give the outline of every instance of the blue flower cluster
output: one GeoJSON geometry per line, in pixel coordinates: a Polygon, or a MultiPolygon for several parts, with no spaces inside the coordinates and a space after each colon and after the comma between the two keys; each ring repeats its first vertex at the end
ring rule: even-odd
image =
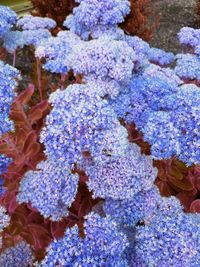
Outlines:
{"type": "Polygon", "coordinates": [[[139,193],[135,194],[132,198],[120,200],[120,198],[116,200],[110,197],[106,198],[103,209],[107,215],[111,216],[112,219],[118,224],[120,228],[129,227],[133,227],[137,225],[139,223],[146,223],[151,220],[152,215],[153,215],[157,208],[158,203],[162,200],[159,192],[157,188],[153,187],[149,190],[145,191],[142,189],[139,193]]]}
{"type": "Polygon", "coordinates": [[[189,46],[193,48],[194,48],[200,44],[200,29],[194,29],[190,27],[183,27],[178,34],[179,42],[184,45],[189,46]]]}
{"type": "Polygon", "coordinates": [[[19,78],[19,74],[18,70],[0,61],[0,135],[1,135],[13,129],[13,125],[11,121],[9,119],[9,114],[11,106],[15,96],[15,94],[14,90],[17,85],[17,78],[19,78]]]}
{"type": "Polygon", "coordinates": [[[175,58],[174,54],[170,52],[166,52],[161,49],[155,48],[150,48],[148,53],[148,57],[149,61],[159,65],[162,66],[168,65],[172,63],[175,59],[175,58]]]}
{"type": "Polygon", "coordinates": [[[119,41],[113,40],[107,36],[103,36],[99,38],[88,42],[83,42],[74,47],[73,52],[68,58],[69,64],[74,72],[76,73],[82,74],[86,76],[91,74],[97,77],[102,79],[107,78],[113,79],[120,82],[127,82],[131,79],[132,73],[134,68],[135,54],[132,48],[124,41],[119,41]]]}
{"type": "Polygon", "coordinates": [[[71,53],[72,49],[72,46],[79,43],[80,42],[80,38],[76,35],[68,31],[62,31],[58,33],[57,37],[51,37],[47,39],[38,46],[35,52],[35,56],[39,58],[41,58],[45,57],[46,61],[46,62],[43,67],[47,70],[53,73],[66,73],[69,71],[69,67],[67,63],[67,56],[71,53]]]}
{"type": "Polygon", "coordinates": [[[24,16],[18,20],[17,25],[18,26],[24,30],[31,30],[48,29],[52,29],[56,27],[56,23],[53,19],[49,18],[44,18],[30,15],[26,15],[24,16]]]}
{"type": "Polygon", "coordinates": [[[148,121],[143,130],[145,136],[144,137],[152,146],[152,153],[157,159],[164,158],[169,158],[173,155],[175,155],[181,160],[189,165],[196,164],[200,164],[200,151],[199,147],[200,137],[200,123],[199,125],[200,117],[200,93],[199,88],[195,85],[190,85],[190,84],[181,86],[176,94],[172,95],[166,96],[163,102],[167,110],[156,112],[152,112],[150,117],[148,121]]]}
{"type": "Polygon", "coordinates": [[[141,155],[140,148],[135,144],[130,144],[127,150],[125,155],[120,157],[115,158],[111,157],[104,157],[104,161],[95,163],[85,167],[85,171],[89,178],[89,180],[87,183],[89,190],[93,192],[93,197],[109,198],[110,197],[114,199],[131,199],[136,194],[142,190],[148,190],[152,188],[155,179],[157,175],[157,169],[153,167],[151,158],[143,155],[141,155]]]}
{"type": "Polygon", "coordinates": [[[156,214],[152,218],[151,222],[143,226],[137,226],[135,230],[134,241],[134,249],[130,256],[130,266],[164,266],[162,267],[173,266],[179,267],[186,266],[190,266],[191,259],[196,256],[198,248],[198,238],[197,236],[199,224],[194,216],[183,212],[179,202],[173,197],[169,198],[163,198],[161,203],[159,205],[156,214]]]}
{"type": "Polygon", "coordinates": [[[0,5],[0,38],[2,38],[6,33],[11,28],[13,24],[15,24],[17,20],[17,16],[16,13],[9,8],[5,6],[0,5]]]}
{"type": "Polygon", "coordinates": [[[77,226],[66,230],[65,235],[62,239],[53,241],[49,246],[47,250],[47,254],[45,258],[42,262],[40,266],[42,267],[67,266],[71,266],[94,267],[104,266],[127,267],[127,262],[122,257],[123,252],[128,244],[126,236],[122,233],[118,231],[115,223],[111,221],[109,217],[104,218],[94,213],[90,213],[92,214],[88,215],[84,224],[85,233],[85,237],[81,238],[79,235],[79,231],[77,226]]]}
{"type": "Polygon", "coordinates": [[[51,33],[46,29],[38,29],[36,30],[26,30],[22,31],[22,36],[25,41],[25,45],[33,45],[35,47],[39,46],[41,43],[51,37],[51,33]]]}
{"type": "Polygon", "coordinates": [[[3,229],[7,227],[10,223],[10,217],[6,212],[6,208],[5,208],[2,206],[0,206],[0,234],[3,230],[3,229]]]}
{"type": "Polygon", "coordinates": [[[23,36],[23,33],[19,31],[9,31],[5,34],[4,39],[4,41],[3,45],[9,53],[14,53],[17,49],[18,48],[23,48],[23,47],[25,44],[25,40],[23,36]]]}
{"type": "Polygon", "coordinates": [[[107,101],[102,99],[96,92],[99,89],[94,89],[88,85],[81,84],[72,85],[63,91],[58,90],[50,96],[50,102],[54,107],[46,119],[46,125],[42,131],[40,140],[45,146],[45,154],[51,159],[64,162],[70,165],[81,162],[84,157],[85,153],[89,153],[92,157],[101,161],[104,154],[105,155],[109,155],[118,156],[123,154],[128,145],[127,134],[125,128],[121,126],[114,112],[110,107],[107,101]]]}
{"type": "Polygon", "coordinates": [[[76,2],[81,4],[73,9],[73,15],[69,15],[64,22],[64,26],[68,28],[73,32],[81,36],[84,40],[88,38],[91,31],[96,27],[101,25],[104,26],[115,26],[119,23],[123,22],[125,17],[130,11],[130,2],[127,0],[106,0],[108,1],[100,0],[76,0],[76,2]]]}
{"type": "Polygon", "coordinates": [[[9,164],[11,163],[11,159],[1,154],[0,155],[0,196],[4,193],[5,189],[4,191],[3,185],[4,181],[2,177],[2,174],[6,172],[7,169],[9,164]]]}
{"type": "Polygon", "coordinates": [[[190,54],[178,54],[176,57],[176,64],[175,71],[178,76],[183,79],[190,80],[196,80],[200,81],[200,60],[196,55],[190,54]]]}
{"type": "Polygon", "coordinates": [[[71,205],[75,198],[77,191],[79,176],[71,173],[64,164],[61,164],[47,160],[37,165],[38,170],[34,171],[30,171],[25,174],[20,184],[19,192],[17,196],[17,201],[20,203],[26,203],[30,202],[33,207],[38,209],[39,212],[46,218],[50,217],[51,220],[55,221],[59,221],[63,217],[68,215],[68,209],[71,205]]]}
{"type": "Polygon", "coordinates": [[[33,266],[34,256],[33,258],[32,252],[30,246],[25,242],[23,241],[19,243],[14,247],[7,248],[0,256],[0,266],[9,267],[24,267],[33,266]]]}

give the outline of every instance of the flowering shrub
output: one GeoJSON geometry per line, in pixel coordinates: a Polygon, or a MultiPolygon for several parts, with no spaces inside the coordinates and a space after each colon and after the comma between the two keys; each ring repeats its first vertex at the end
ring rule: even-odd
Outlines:
{"type": "MultiPolygon", "coordinates": [[[[159,17],[153,12],[152,7],[152,0],[131,0],[131,10],[130,14],[126,17],[124,22],[119,26],[125,31],[132,35],[136,35],[147,40],[147,41],[151,39],[154,32],[157,27],[159,21],[159,17]],[[154,16],[154,21],[150,23],[150,19],[154,16]]],[[[45,0],[47,1],[39,0],[31,0],[34,8],[32,12],[31,12],[33,16],[49,17],[55,20],[57,24],[57,31],[63,29],[63,23],[66,17],[72,12],[73,8],[78,5],[75,0],[45,0]]]]}
{"type": "Polygon", "coordinates": [[[64,25],[69,30],[63,30],[53,37],[50,31],[56,27],[56,23],[49,18],[26,16],[17,20],[15,13],[0,5],[0,28],[2,45],[8,52],[13,54],[13,67],[0,60],[0,243],[0,266],[84,266],[98,267],[103,266],[135,267],[140,266],[198,266],[200,262],[200,214],[199,194],[200,134],[199,52],[200,46],[199,31],[191,28],[183,28],[178,35],[180,43],[189,47],[186,54],[175,55],[150,46],[137,36],[126,35],[118,26],[130,12],[130,2],[126,0],[105,1],[101,0],[76,0],[79,4],[65,20],[64,25]],[[19,59],[16,51],[20,49],[28,50],[35,58],[32,73],[28,75],[32,83],[23,90],[22,83],[24,78],[14,66],[19,59]],[[16,23],[19,29],[15,31],[11,26],[16,23]],[[37,84],[33,79],[35,73],[37,77],[37,84]],[[50,83],[45,77],[51,77],[50,83]],[[184,212],[191,210],[194,214],[184,212]]]}

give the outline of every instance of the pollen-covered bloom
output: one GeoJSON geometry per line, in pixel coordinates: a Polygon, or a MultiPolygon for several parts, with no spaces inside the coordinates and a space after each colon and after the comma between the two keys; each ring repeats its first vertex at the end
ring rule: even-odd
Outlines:
{"type": "Polygon", "coordinates": [[[150,48],[148,53],[148,57],[149,61],[159,65],[162,66],[168,65],[174,62],[175,58],[175,56],[174,54],[170,52],[166,52],[161,49],[155,48],[150,48]]]}
{"type": "Polygon", "coordinates": [[[23,241],[19,243],[16,246],[8,248],[0,255],[0,266],[9,267],[26,267],[33,266],[34,257],[30,247],[26,242],[23,241]]]}
{"type": "Polygon", "coordinates": [[[136,144],[130,144],[127,150],[125,155],[117,158],[107,157],[104,158],[104,161],[100,162],[96,162],[92,165],[86,166],[85,171],[90,180],[87,183],[89,190],[92,191],[94,199],[97,197],[106,198],[110,197],[114,199],[131,199],[136,194],[142,190],[149,190],[153,185],[155,179],[157,175],[157,169],[153,167],[151,158],[141,154],[140,149],[136,144]]]}
{"type": "Polygon", "coordinates": [[[30,171],[25,174],[20,184],[19,192],[17,196],[18,203],[26,203],[30,202],[33,207],[35,208],[46,218],[50,217],[51,220],[55,221],[59,221],[63,217],[68,215],[68,207],[70,207],[75,198],[77,192],[78,182],[78,175],[73,174],[68,170],[64,164],[60,164],[57,162],[53,162],[48,160],[38,164],[36,171],[30,171]]]}
{"type": "Polygon", "coordinates": [[[129,14],[130,10],[130,2],[127,0],[106,0],[108,1],[100,0],[76,0],[76,2],[81,4],[73,9],[73,15],[69,15],[64,22],[64,26],[68,28],[73,32],[81,36],[86,39],[88,38],[91,31],[96,27],[100,25],[106,26],[111,26],[116,25],[124,21],[124,17],[129,14]]]}
{"type": "Polygon", "coordinates": [[[5,6],[0,5],[0,38],[2,38],[5,34],[10,29],[12,25],[16,23],[17,19],[17,15],[14,11],[9,8],[5,6]]]}
{"type": "Polygon", "coordinates": [[[194,48],[198,45],[199,45],[200,41],[200,29],[196,29],[189,27],[183,27],[179,32],[178,34],[179,42],[184,45],[190,46],[194,48]]]}
{"type": "Polygon", "coordinates": [[[200,81],[200,62],[199,58],[195,55],[191,54],[178,54],[176,57],[176,64],[175,71],[178,76],[183,79],[190,80],[196,79],[196,80],[200,81]]]}
{"type": "Polygon", "coordinates": [[[122,233],[118,231],[117,226],[110,218],[105,217],[103,218],[98,215],[94,213],[90,213],[86,218],[84,225],[84,238],[80,237],[78,227],[68,228],[65,233],[65,235],[62,239],[53,241],[47,249],[47,254],[45,258],[42,262],[40,266],[43,267],[53,267],[57,265],[62,266],[73,266],[94,267],[105,266],[126,267],[127,263],[122,257],[123,252],[127,246],[128,242],[126,236],[122,233]]]}
{"type": "Polygon", "coordinates": [[[19,74],[18,70],[14,68],[9,65],[5,64],[1,61],[0,62],[0,135],[5,133],[13,129],[13,125],[11,121],[9,119],[9,114],[11,106],[15,96],[15,94],[14,90],[17,85],[17,78],[19,78],[19,74]]]}
{"type": "Polygon", "coordinates": [[[198,225],[191,215],[183,212],[179,202],[174,196],[170,198],[163,198],[159,205],[158,209],[151,221],[147,224],[136,227],[134,238],[134,247],[131,254],[132,260],[129,266],[164,266],[162,267],[173,266],[179,267],[186,266],[190,266],[190,261],[197,253],[197,238],[196,234],[198,229],[198,225]]]}
{"type": "Polygon", "coordinates": [[[54,107],[46,119],[46,125],[41,134],[41,141],[45,146],[45,152],[48,157],[54,160],[62,161],[66,163],[72,165],[82,160],[87,153],[96,159],[101,160],[102,156],[107,154],[115,156],[118,156],[124,153],[128,143],[127,138],[127,133],[124,127],[121,126],[114,112],[110,107],[107,101],[102,99],[96,92],[99,89],[94,89],[88,85],[81,84],[72,85],[63,91],[58,90],[50,96],[50,103],[54,107]]]}
{"type": "Polygon", "coordinates": [[[54,73],[66,73],[69,71],[69,67],[66,61],[67,56],[71,53],[72,49],[73,46],[79,42],[80,42],[80,38],[76,35],[68,31],[62,31],[58,33],[57,37],[51,37],[40,43],[40,45],[36,48],[35,55],[36,57],[41,58],[45,58],[46,62],[43,67],[47,70],[54,73]]]}
{"type": "Polygon", "coordinates": [[[23,33],[19,31],[9,31],[5,34],[4,39],[4,41],[3,45],[9,53],[13,53],[15,52],[17,48],[23,48],[23,47],[25,44],[25,40],[23,36],[23,33]]]}
{"type": "Polygon", "coordinates": [[[29,15],[25,15],[25,16],[19,19],[17,23],[18,27],[22,28],[24,30],[30,30],[47,29],[52,29],[56,27],[56,23],[53,19],[45,17],[45,18],[29,15]]]}
{"type": "Polygon", "coordinates": [[[151,189],[146,191],[141,191],[133,196],[132,198],[128,199],[118,200],[120,199],[114,199],[110,197],[106,199],[103,207],[104,211],[107,215],[111,216],[112,220],[113,220],[118,223],[120,227],[124,228],[125,226],[128,227],[133,227],[138,223],[145,223],[151,220],[152,217],[157,208],[157,207],[161,200],[160,194],[157,188],[155,186],[151,189]]]}
{"type": "Polygon", "coordinates": [[[82,74],[86,76],[92,74],[99,78],[108,78],[113,79],[117,81],[123,82],[127,81],[131,79],[132,73],[134,68],[135,54],[132,48],[124,41],[117,41],[112,39],[107,36],[103,36],[98,39],[92,40],[87,42],[83,42],[74,47],[73,53],[69,56],[68,60],[72,70],[76,73],[82,74]]]}

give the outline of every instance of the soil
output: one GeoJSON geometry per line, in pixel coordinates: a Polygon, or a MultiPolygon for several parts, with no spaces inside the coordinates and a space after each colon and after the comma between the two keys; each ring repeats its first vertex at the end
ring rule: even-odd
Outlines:
{"type": "Polygon", "coordinates": [[[150,43],[152,46],[164,49],[166,51],[170,51],[176,53],[183,51],[177,39],[177,34],[182,27],[187,26],[195,28],[199,28],[197,22],[197,17],[195,7],[196,9],[196,4],[197,0],[152,0],[152,8],[160,17],[160,22],[158,27],[150,43]]]}

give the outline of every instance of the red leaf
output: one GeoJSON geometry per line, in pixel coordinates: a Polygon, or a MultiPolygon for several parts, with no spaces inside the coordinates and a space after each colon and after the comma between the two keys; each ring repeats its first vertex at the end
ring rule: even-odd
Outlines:
{"type": "Polygon", "coordinates": [[[30,84],[28,88],[24,91],[17,97],[17,101],[18,101],[22,104],[27,104],[30,100],[34,92],[34,85],[32,84],[30,84]]]}
{"type": "Polygon", "coordinates": [[[199,214],[200,210],[200,199],[196,199],[198,200],[194,200],[191,204],[190,207],[190,211],[193,212],[198,212],[199,214]]]}

